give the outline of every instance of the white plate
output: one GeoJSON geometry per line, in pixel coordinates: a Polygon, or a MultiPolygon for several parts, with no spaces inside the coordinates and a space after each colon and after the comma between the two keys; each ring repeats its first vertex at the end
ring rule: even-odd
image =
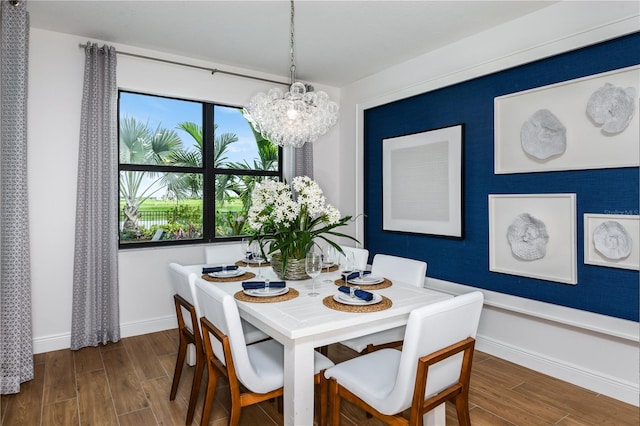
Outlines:
{"type": "Polygon", "coordinates": [[[251,296],[258,297],[272,297],[281,295],[285,294],[289,291],[289,287],[277,288],[271,288],[271,286],[268,290],[264,289],[257,289],[243,290],[244,294],[251,296]]]}
{"type": "Polygon", "coordinates": [[[344,293],[340,292],[333,295],[333,297],[336,302],[349,305],[370,305],[378,303],[382,301],[382,296],[373,292],[373,299],[370,301],[366,301],[357,297],[351,298],[351,296],[344,293]]]}
{"type": "MultiPolygon", "coordinates": [[[[245,264],[258,265],[258,261],[253,259],[249,259],[245,258],[246,259],[242,259],[242,260],[245,264]]],[[[263,259],[261,262],[262,263],[266,263],[266,260],[263,259]]]]}
{"type": "Polygon", "coordinates": [[[244,270],[240,269],[232,270],[228,270],[210,273],[209,275],[216,278],[222,278],[235,277],[245,274],[244,270]]]}
{"type": "Polygon", "coordinates": [[[358,285],[371,285],[378,284],[384,282],[384,278],[377,276],[365,275],[358,278],[355,278],[348,281],[350,283],[358,285]]]}

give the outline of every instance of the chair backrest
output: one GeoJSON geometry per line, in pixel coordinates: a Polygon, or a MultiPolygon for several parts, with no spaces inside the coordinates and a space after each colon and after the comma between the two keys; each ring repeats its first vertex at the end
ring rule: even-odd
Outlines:
{"type": "Polygon", "coordinates": [[[401,257],[383,254],[376,254],[373,259],[371,270],[372,275],[381,276],[392,280],[397,280],[419,287],[424,287],[425,280],[427,269],[427,262],[401,257]]]}
{"type": "Polygon", "coordinates": [[[244,256],[242,252],[240,243],[232,243],[230,244],[218,244],[205,246],[205,260],[206,264],[228,264],[230,265],[243,258],[244,256]]]}
{"type": "MultiPolygon", "coordinates": [[[[393,412],[399,412],[411,405],[418,361],[420,357],[427,355],[470,337],[475,338],[483,303],[483,294],[478,291],[470,293],[432,304],[413,310],[409,317],[405,333],[399,369],[394,388],[385,401],[388,406],[382,408],[393,412]]],[[[425,395],[429,396],[444,389],[458,381],[462,364],[462,352],[432,366],[428,371],[426,391],[425,395]]]]}
{"type": "MultiPolygon", "coordinates": [[[[169,263],[170,280],[174,294],[177,294],[190,304],[195,307],[198,319],[200,316],[199,309],[195,292],[195,280],[198,276],[196,274],[191,272],[183,266],[176,263],[169,263]]],[[[182,306],[182,315],[186,326],[193,332],[194,327],[192,323],[190,313],[188,312],[182,306]]],[[[199,331],[199,327],[195,328],[199,331]]]]}
{"type": "MultiPolygon", "coordinates": [[[[352,253],[354,261],[354,268],[362,270],[366,270],[368,260],[369,252],[367,249],[348,246],[340,245],[340,246],[345,253],[352,253]]],[[[341,260],[344,256],[338,252],[338,258],[335,263],[340,264],[341,260]]]]}
{"type": "MultiPolygon", "coordinates": [[[[206,318],[228,338],[235,367],[235,372],[239,381],[251,390],[259,389],[261,380],[250,361],[239,314],[235,299],[230,295],[212,284],[198,277],[195,281],[196,292],[202,315],[206,318]]],[[[212,349],[216,357],[222,364],[226,365],[224,352],[221,344],[215,337],[211,336],[212,349]]]]}

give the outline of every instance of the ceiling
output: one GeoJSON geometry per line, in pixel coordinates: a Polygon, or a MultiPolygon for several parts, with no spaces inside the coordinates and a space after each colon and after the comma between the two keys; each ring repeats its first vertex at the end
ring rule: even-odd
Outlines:
{"type": "MultiPolygon", "coordinates": [[[[32,27],[83,36],[92,41],[99,40],[150,49],[283,76],[288,82],[290,59],[289,41],[290,3],[284,0],[272,1],[83,1],[27,0],[27,7],[32,27]]],[[[295,4],[295,42],[296,76],[298,80],[341,87],[380,71],[388,67],[548,6],[555,1],[335,1],[298,0],[295,4]]]]}

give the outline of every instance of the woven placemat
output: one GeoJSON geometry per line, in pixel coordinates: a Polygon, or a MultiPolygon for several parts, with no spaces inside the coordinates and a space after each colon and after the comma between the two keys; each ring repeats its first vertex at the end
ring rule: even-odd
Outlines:
{"type": "Polygon", "coordinates": [[[360,306],[361,305],[350,305],[339,303],[334,300],[333,296],[328,296],[323,299],[323,304],[329,308],[340,311],[358,313],[363,313],[380,311],[388,309],[392,306],[392,301],[388,298],[382,295],[382,301],[376,304],[360,306]]]}
{"type": "MultiPolygon", "coordinates": [[[[242,260],[240,260],[236,262],[235,263],[236,266],[247,267],[253,267],[257,268],[258,267],[258,263],[248,263],[242,260]]],[[[262,262],[260,265],[260,267],[266,267],[271,266],[269,262],[262,262]]]]}
{"type": "Polygon", "coordinates": [[[289,288],[288,292],[282,295],[271,297],[258,297],[246,295],[242,290],[235,293],[234,296],[237,300],[248,302],[261,303],[272,303],[285,301],[293,299],[299,296],[299,292],[293,288],[289,288]]]}
{"type": "Polygon", "coordinates": [[[329,272],[333,272],[338,270],[339,269],[339,265],[332,265],[334,266],[327,267],[323,267],[321,271],[322,273],[329,272]]]}
{"type": "Polygon", "coordinates": [[[221,278],[211,276],[207,274],[203,274],[202,277],[204,280],[212,282],[233,282],[245,280],[253,278],[257,275],[251,272],[246,272],[243,274],[238,276],[232,277],[219,277],[221,278]]]}
{"type": "MultiPolygon", "coordinates": [[[[387,288],[392,286],[392,281],[385,278],[384,281],[378,284],[368,285],[363,285],[359,286],[355,284],[347,283],[346,285],[349,287],[354,287],[358,286],[361,290],[375,290],[387,288]]],[[[338,286],[345,286],[345,282],[343,278],[334,280],[334,284],[338,286]]]]}

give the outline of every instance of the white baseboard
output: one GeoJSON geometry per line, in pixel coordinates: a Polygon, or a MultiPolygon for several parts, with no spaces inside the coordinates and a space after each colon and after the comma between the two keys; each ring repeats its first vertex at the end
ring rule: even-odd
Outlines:
{"type": "MultiPolygon", "coordinates": [[[[146,320],[121,324],[121,338],[129,337],[161,331],[178,327],[175,315],[146,320]]],[[[62,333],[60,334],[52,335],[41,337],[37,337],[33,339],[33,350],[35,354],[70,348],[70,333],[62,333]]]]}
{"type": "Polygon", "coordinates": [[[476,342],[476,348],[480,351],[531,369],[539,372],[616,399],[635,406],[639,406],[639,389],[637,385],[623,380],[607,376],[600,372],[587,370],[578,366],[540,354],[529,351],[524,351],[519,348],[478,335],[476,342]]]}
{"type": "Polygon", "coordinates": [[[41,337],[35,337],[33,340],[33,350],[34,354],[36,354],[70,348],[70,333],[64,333],[60,334],[52,335],[41,337]]]}
{"type": "Polygon", "coordinates": [[[125,324],[121,324],[121,337],[129,337],[161,331],[170,329],[177,328],[177,322],[175,314],[173,315],[165,316],[143,321],[134,322],[125,324]]]}

